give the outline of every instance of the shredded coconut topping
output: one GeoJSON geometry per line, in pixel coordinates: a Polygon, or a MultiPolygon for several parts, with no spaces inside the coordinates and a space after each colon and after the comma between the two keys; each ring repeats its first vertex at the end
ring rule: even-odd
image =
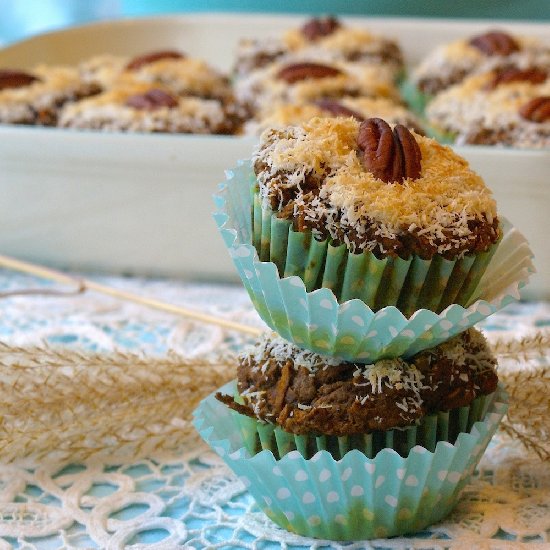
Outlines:
{"type": "MultiPolygon", "coordinates": [[[[496,220],[496,203],[480,176],[470,169],[468,163],[449,148],[441,145],[431,139],[415,135],[422,154],[422,170],[419,178],[398,183],[387,183],[378,179],[363,167],[357,148],[358,122],[350,118],[315,118],[304,124],[282,130],[268,129],[262,134],[259,149],[254,158],[262,202],[263,209],[273,208],[273,199],[281,198],[275,210],[281,210],[285,205],[283,199],[286,192],[294,202],[294,215],[303,211],[307,220],[322,220],[333,239],[343,238],[348,247],[354,251],[354,243],[346,238],[349,229],[360,235],[365,233],[367,225],[375,225],[375,235],[394,240],[406,233],[421,236],[441,253],[466,248],[473,238],[472,222],[490,225],[496,220]],[[316,196],[306,195],[307,179],[319,181],[319,192],[316,196]]],[[[380,245],[380,238],[360,243],[359,248],[374,250],[380,245]]]]}

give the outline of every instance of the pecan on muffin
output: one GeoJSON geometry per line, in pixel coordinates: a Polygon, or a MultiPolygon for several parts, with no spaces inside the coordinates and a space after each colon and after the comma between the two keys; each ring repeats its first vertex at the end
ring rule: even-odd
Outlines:
{"type": "Polygon", "coordinates": [[[59,112],[64,104],[99,93],[100,89],[95,84],[83,82],[80,78],[77,70],[69,67],[39,65],[29,72],[7,69],[0,69],[0,123],[51,126],[56,124],[59,112]]]}

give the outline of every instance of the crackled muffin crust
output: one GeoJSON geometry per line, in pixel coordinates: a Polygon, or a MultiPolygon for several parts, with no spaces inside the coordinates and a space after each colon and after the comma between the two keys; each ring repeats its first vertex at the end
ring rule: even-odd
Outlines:
{"type": "Polygon", "coordinates": [[[481,178],[469,168],[468,163],[448,148],[429,138],[414,135],[421,154],[419,178],[387,183],[366,169],[358,145],[360,123],[352,118],[316,118],[300,126],[267,130],[262,134],[259,147],[253,159],[262,208],[272,210],[279,217],[292,220],[296,231],[311,231],[316,239],[330,238],[333,242],[346,244],[349,250],[356,253],[368,250],[380,257],[397,256],[408,259],[412,253],[428,260],[438,253],[448,259],[455,259],[470,253],[485,251],[498,240],[500,233],[495,201],[481,178]]]}
{"type": "Polygon", "coordinates": [[[546,148],[550,146],[550,119],[534,121],[522,115],[522,108],[536,98],[550,95],[550,57],[545,64],[539,63],[535,65],[524,63],[515,66],[501,66],[486,72],[470,76],[461,83],[451,87],[440,94],[429,104],[426,113],[429,123],[434,127],[453,136],[457,144],[506,145],[523,148],[546,148]]]}
{"type": "Polygon", "coordinates": [[[524,56],[547,55],[550,51],[550,46],[533,37],[516,36],[506,33],[515,44],[509,53],[504,53],[500,55],[496,52],[492,55],[475,46],[471,42],[475,37],[458,40],[435,48],[416,68],[412,74],[412,80],[421,91],[430,95],[434,95],[454,84],[461,82],[468,75],[483,69],[484,65],[488,63],[507,61],[511,63],[519,63],[524,56]]]}
{"type": "Polygon", "coordinates": [[[186,133],[207,134],[233,134],[240,121],[233,111],[217,99],[205,99],[198,97],[185,97],[179,96],[166,87],[153,86],[146,83],[132,83],[134,84],[116,87],[97,96],[67,106],[61,113],[59,126],[71,128],[94,129],[109,131],[186,133]]]}
{"type": "Polygon", "coordinates": [[[400,101],[399,94],[394,84],[391,72],[381,66],[337,61],[325,63],[314,62],[305,58],[295,58],[279,63],[274,63],[265,68],[255,72],[235,83],[235,92],[238,100],[249,108],[252,113],[281,104],[303,104],[326,98],[341,98],[346,96],[381,97],[392,99],[396,102],[400,101]],[[295,66],[315,65],[309,76],[307,69],[302,73],[303,77],[293,81],[291,72],[295,66]],[[283,77],[290,74],[290,78],[283,77]],[[329,73],[323,76],[323,72],[329,73]]]}
{"type": "Polygon", "coordinates": [[[7,87],[0,90],[0,123],[36,125],[50,126],[55,125],[61,107],[66,103],[96,94],[101,90],[94,84],[82,82],[76,69],[62,66],[52,66],[40,65],[27,73],[36,79],[20,87],[7,87]]]}
{"type": "Polygon", "coordinates": [[[269,106],[260,112],[256,120],[249,121],[246,126],[246,133],[259,134],[264,130],[271,127],[281,127],[298,125],[316,117],[352,116],[360,121],[373,117],[381,118],[392,124],[401,124],[423,135],[422,125],[415,115],[402,105],[385,98],[349,97],[343,97],[338,99],[319,100],[313,103],[303,104],[287,104],[275,107],[269,106]]]}
{"type": "Polygon", "coordinates": [[[322,356],[303,350],[274,335],[260,340],[253,349],[240,357],[238,371],[238,389],[242,403],[236,402],[232,396],[216,395],[220,400],[240,413],[278,425],[288,432],[299,434],[320,434],[338,436],[361,434],[413,425],[427,414],[467,406],[477,397],[494,392],[497,386],[496,362],[482,334],[473,328],[434,348],[421,352],[409,359],[385,359],[369,365],[343,362],[337,358],[322,356]]]}
{"type": "Polygon", "coordinates": [[[347,26],[334,18],[326,17],[306,21],[301,28],[289,30],[280,37],[268,37],[261,39],[244,39],[240,41],[237,52],[236,73],[241,76],[248,74],[252,71],[263,67],[288,55],[298,54],[306,58],[325,61],[359,61],[386,66],[395,77],[403,70],[403,56],[398,44],[393,40],[379,36],[361,28],[347,26]]]}

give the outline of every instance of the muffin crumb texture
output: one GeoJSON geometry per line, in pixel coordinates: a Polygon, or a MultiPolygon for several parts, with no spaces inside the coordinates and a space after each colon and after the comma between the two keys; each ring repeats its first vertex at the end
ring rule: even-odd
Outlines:
{"type": "Polygon", "coordinates": [[[413,425],[427,414],[468,406],[476,397],[494,392],[497,386],[496,362],[482,334],[473,328],[434,348],[421,352],[410,358],[383,359],[371,364],[352,363],[302,350],[279,337],[265,337],[249,352],[241,355],[238,370],[239,401],[235,401],[233,396],[217,396],[225,403],[239,412],[279,426],[290,433],[344,436],[388,430],[413,425]]]}

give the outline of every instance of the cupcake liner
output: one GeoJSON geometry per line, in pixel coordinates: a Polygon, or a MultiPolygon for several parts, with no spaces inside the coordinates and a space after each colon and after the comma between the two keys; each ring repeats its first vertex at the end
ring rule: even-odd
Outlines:
{"type": "Polygon", "coordinates": [[[403,80],[399,85],[399,90],[408,107],[418,116],[423,117],[425,112],[426,107],[433,98],[434,96],[423,92],[410,80],[403,80]]]}
{"type": "Polygon", "coordinates": [[[231,411],[234,416],[234,422],[240,431],[243,444],[252,455],[264,450],[270,450],[277,460],[295,449],[306,458],[310,458],[322,450],[330,452],[334,459],[339,460],[348,452],[354,449],[372,459],[379,451],[390,448],[406,458],[413,447],[419,445],[430,451],[434,452],[438,441],[454,443],[460,433],[470,431],[475,422],[482,420],[495,396],[494,394],[479,396],[468,406],[462,407],[425,416],[414,426],[384,431],[376,431],[369,434],[338,437],[334,436],[320,436],[298,435],[287,432],[278,426],[231,411]]]}
{"type": "Polygon", "coordinates": [[[293,230],[291,221],[278,218],[275,213],[262,209],[258,191],[253,193],[252,229],[253,243],[261,261],[270,261],[276,264],[279,275],[284,277],[297,276],[301,278],[308,293],[319,287],[331,289],[339,303],[356,298],[361,300],[375,312],[385,306],[396,306],[407,318],[419,309],[427,309],[438,313],[453,303],[467,305],[486,268],[497,249],[500,241],[494,245],[486,252],[451,261],[438,256],[431,260],[424,260],[416,255],[407,260],[392,257],[379,259],[371,252],[367,251],[357,254],[350,253],[345,244],[335,246],[328,240],[318,241],[313,238],[311,232],[298,232],[293,230]]]}
{"type": "MultiPolygon", "coordinates": [[[[449,305],[439,314],[427,309],[419,309],[408,318],[394,306],[387,306],[375,312],[360,299],[351,299],[339,304],[332,290],[326,287],[308,293],[303,280],[295,275],[281,277],[276,263],[260,260],[254,244],[260,243],[260,256],[268,254],[266,240],[262,241],[258,218],[269,214],[252,208],[255,177],[247,161],[227,173],[227,180],[220,187],[220,191],[214,198],[219,210],[214,216],[222,236],[251,300],[264,322],[283,337],[301,347],[323,354],[334,355],[348,361],[368,363],[385,357],[410,356],[424,349],[435,346],[466,329],[510,303],[519,299],[519,291],[534,271],[531,251],[524,237],[505,220],[500,219],[504,234],[480,281],[473,279],[463,286],[471,296],[467,308],[455,303],[449,305]]],[[[277,232],[284,230],[275,222],[273,238],[269,240],[269,249],[286,245],[277,232]]],[[[306,254],[297,250],[293,257],[304,266],[304,272],[316,269],[315,265],[307,265],[306,254]]],[[[421,264],[409,269],[411,279],[420,276],[421,264]]],[[[340,248],[327,246],[327,254],[341,254],[340,248]]],[[[314,249],[323,243],[312,242],[310,249],[314,249]]]]}
{"type": "MultiPolygon", "coordinates": [[[[507,409],[507,395],[500,385],[483,419],[475,422],[469,431],[460,433],[454,444],[440,440],[432,451],[418,445],[414,446],[405,459],[392,449],[382,449],[371,459],[356,449],[346,452],[339,461],[325,450],[320,450],[312,458],[306,458],[296,449],[277,459],[269,449],[253,454],[247,449],[235,416],[230,409],[215,399],[214,394],[203,400],[195,412],[195,426],[205,441],[215,450],[242,481],[261,509],[278,525],[299,535],[336,540],[354,540],[378,538],[399,535],[418,531],[446,516],[452,509],[507,409]]],[[[219,389],[224,393],[234,393],[236,385],[232,382],[219,389]]]]}

